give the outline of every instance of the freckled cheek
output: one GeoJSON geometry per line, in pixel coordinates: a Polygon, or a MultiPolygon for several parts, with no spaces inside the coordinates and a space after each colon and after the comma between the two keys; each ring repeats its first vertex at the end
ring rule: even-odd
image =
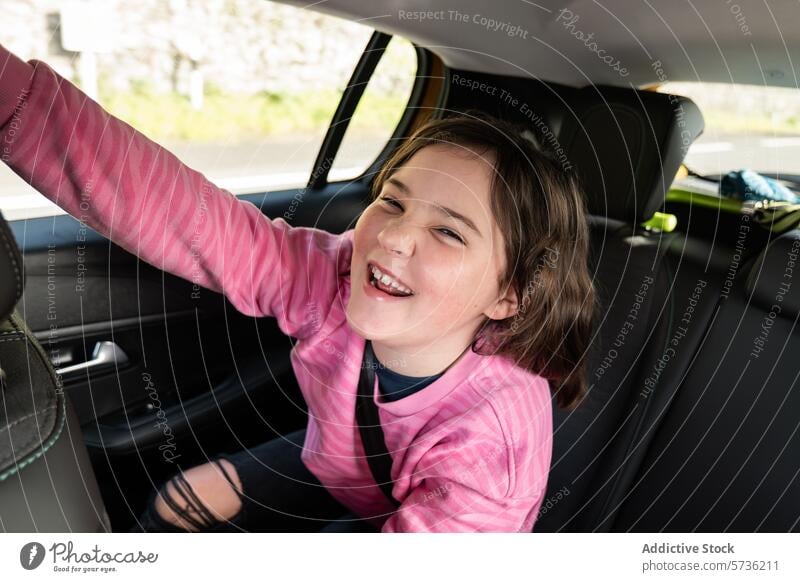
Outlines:
{"type": "Polygon", "coordinates": [[[362,244],[373,245],[377,244],[377,238],[382,228],[382,222],[374,217],[366,216],[362,216],[362,218],[357,225],[356,236],[362,244]]]}
{"type": "Polygon", "coordinates": [[[486,283],[488,282],[480,277],[485,277],[485,273],[464,272],[458,279],[459,283],[451,289],[451,301],[455,306],[457,303],[459,309],[471,312],[482,307],[485,302],[487,293],[486,283]]]}
{"type": "Polygon", "coordinates": [[[435,327],[442,326],[446,327],[456,325],[465,319],[470,317],[475,310],[473,303],[469,294],[462,292],[456,292],[452,289],[450,292],[436,297],[423,309],[425,318],[428,318],[430,325],[435,327]]]}
{"type": "Polygon", "coordinates": [[[456,255],[448,256],[440,252],[435,262],[427,261],[426,278],[436,290],[438,294],[457,296],[462,296],[470,293],[470,289],[474,292],[476,278],[467,269],[465,265],[460,264],[461,258],[456,255]]]}
{"type": "Polygon", "coordinates": [[[438,276],[433,278],[429,277],[426,280],[426,295],[433,299],[435,304],[437,304],[439,309],[444,309],[448,311],[461,308],[464,305],[469,303],[472,293],[464,288],[458,279],[438,276]]]}
{"type": "Polygon", "coordinates": [[[362,214],[362,217],[356,225],[354,236],[354,242],[355,252],[361,255],[365,254],[373,248],[378,243],[377,236],[380,231],[380,227],[374,219],[365,218],[362,214]]]}

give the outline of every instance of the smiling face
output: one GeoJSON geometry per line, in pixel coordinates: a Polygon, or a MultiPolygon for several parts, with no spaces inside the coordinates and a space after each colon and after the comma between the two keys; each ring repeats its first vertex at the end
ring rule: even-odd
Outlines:
{"type": "Polygon", "coordinates": [[[502,236],[491,214],[490,195],[493,176],[493,158],[454,146],[437,144],[421,148],[385,182],[377,198],[361,215],[355,227],[351,272],[351,294],[346,311],[349,324],[362,337],[396,348],[414,347],[424,350],[436,345],[437,352],[458,352],[473,341],[475,333],[486,318],[501,319],[514,314],[517,298],[510,289],[499,289],[499,282],[505,268],[504,244],[502,236]],[[413,293],[409,296],[397,297],[375,288],[370,281],[373,265],[413,293]]]}

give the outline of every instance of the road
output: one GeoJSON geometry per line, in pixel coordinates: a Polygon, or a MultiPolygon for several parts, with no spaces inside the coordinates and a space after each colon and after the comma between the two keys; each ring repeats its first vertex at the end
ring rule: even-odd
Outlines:
{"type": "MultiPolygon", "coordinates": [[[[216,184],[237,194],[305,186],[322,137],[322,135],[265,140],[231,145],[174,144],[165,146],[190,166],[203,172],[216,184]]],[[[765,172],[800,174],[800,136],[732,136],[705,134],[690,147],[686,163],[699,174],[721,174],[733,169],[747,168],[765,172]]],[[[0,209],[8,220],[63,214],[63,211],[17,177],[4,164],[0,164],[0,209]]],[[[356,176],[379,152],[385,138],[366,135],[347,142],[346,146],[334,165],[333,179],[346,179],[356,176]]]]}
{"type": "MultiPolygon", "coordinates": [[[[230,145],[171,144],[165,146],[186,164],[204,173],[217,185],[237,194],[306,186],[323,135],[276,139],[230,145]]],[[[51,202],[16,175],[4,164],[0,163],[0,209],[7,220],[64,214],[63,210],[51,202]]],[[[342,152],[335,161],[331,174],[332,179],[343,180],[357,176],[378,154],[386,139],[366,135],[356,140],[346,141],[342,152]]]]}

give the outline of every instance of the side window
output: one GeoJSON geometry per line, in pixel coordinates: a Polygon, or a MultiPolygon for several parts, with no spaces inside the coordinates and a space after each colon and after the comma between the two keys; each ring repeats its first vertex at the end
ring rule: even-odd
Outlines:
{"type": "Polygon", "coordinates": [[[418,67],[416,52],[413,45],[408,41],[399,37],[392,37],[375,70],[369,80],[366,88],[356,108],[335,158],[328,177],[329,181],[343,181],[358,177],[372,164],[391,138],[405,112],[411,96],[418,67]]]}
{"type": "MultiPolygon", "coordinates": [[[[3,44],[24,59],[41,59],[96,99],[109,112],[130,124],[236,195],[305,186],[340,97],[373,31],[367,26],[283,4],[246,0],[173,0],[166,2],[130,0],[74,2],[59,4],[6,0],[3,5],[3,44]]],[[[391,134],[405,106],[414,76],[415,56],[409,42],[393,42],[381,62],[384,72],[373,80],[351,128],[359,137],[340,154],[344,170],[365,166],[374,159],[391,134]]],[[[0,208],[9,220],[64,214],[56,207],[0,163],[0,208]]]]}

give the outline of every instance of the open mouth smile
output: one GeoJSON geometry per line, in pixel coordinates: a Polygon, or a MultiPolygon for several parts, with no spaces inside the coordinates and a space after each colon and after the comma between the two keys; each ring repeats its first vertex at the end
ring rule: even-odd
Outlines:
{"type": "Polygon", "coordinates": [[[367,266],[367,279],[366,283],[369,288],[378,292],[384,295],[399,298],[406,298],[414,295],[414,291],[400,280],[389,273],[382,269],[377,264],[369,262],[367,266]]]}

